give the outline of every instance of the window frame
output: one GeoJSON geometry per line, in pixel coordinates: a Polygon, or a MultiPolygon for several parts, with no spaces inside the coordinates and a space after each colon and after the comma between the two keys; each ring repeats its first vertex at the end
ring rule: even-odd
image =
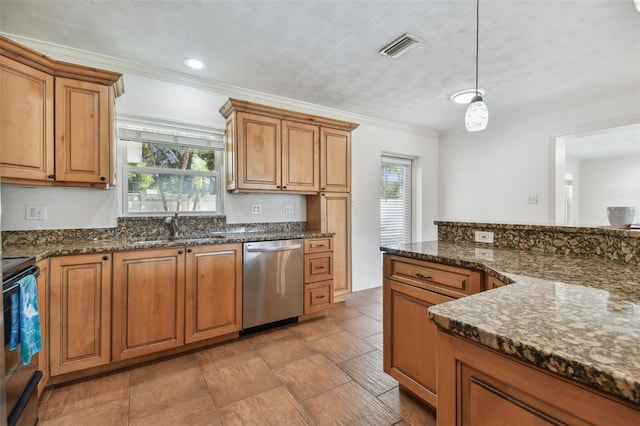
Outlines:
{"type": "MultiPolygon", "coordinates": [[[[417,158],[399,154],[387,153],[382,153],[380,159],[380,166],[379,171],[381,171],[384,164],[396,164],[406,166],[409,168],[409,175],[406,180],[408,186],[408,190],[404,191],[407,195],[409,199],[407,203],[404,204],[408,217],[406,222],[409,228],[407,231],[408,241],[405,243],[410,243],[414,241],[415,219],[414,205],[415,201],[415,169],[416,159],[417,158]]],[[[382,238],[382,214],[381,203],[383,194],[380,192],[378,197],[379,211],[379,232],[380,244],[383,245],[382,238]]],[[[382,185],[381,177],[379,174],[379,185],[382,185]]],[[[391,244],[399,244],[397,241],[391,244]]]]}
{"type": "Polygon", "coordinates": [[[157,174],[191,177],[199,177],[214,178],[216,185],[216,205],[217,211],[179,211],[179,215],[198,216],[224,216],[224,186],[222,182],[224,178],[224,129],[197,125],[128,114],[117,114],[115,122],[117,138],[116,154],[117,162],[116,166],[120,174],[122,183],[119,190],[119,210],[121,215],[127,217],[150,216],[165,216],[175,214],[176,210],[160,211],[128,211],[128,173],[157,174]],[[204,149],[210,149],[216,152],[214,171],[203,171],[187,169],[176,169],[157,167],[148,167],[130,166],[127,160],[127,141],[161,145],[180,146],[204,149]],[[135,132],[137,136],[130,136],[135,132]]]}

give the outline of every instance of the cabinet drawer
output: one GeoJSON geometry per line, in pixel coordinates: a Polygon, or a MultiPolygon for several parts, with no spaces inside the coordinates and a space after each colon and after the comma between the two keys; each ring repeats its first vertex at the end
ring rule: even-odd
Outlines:
{"type": "Polygon", "coordinates": [[[309,253],[328,252],[333,251],[333,237],[328,237],[326,238],[321,238],[305,239],[304,244],[304,252],[309,253]]]}
{"type": "Polygon", "coordinates": [[[305,285],[304,296],[304,315],[329,309],[333,302],[333,280],[328,280],[305,285]]]}
{"type": "Polygon", "coordinates": [[[323,253],[314,253],[305,255],[304,276],[304,282],[309,283],[328,280],[332,280],[334,271],[333,252],[325,252],[323,253]]]}
{"type": "Polygon", "coordinates": [[[461,297],[480,292],[481,288],[481,273],[476,271],[429,262],[394,256],[385,256],[385,263],[384,265],[385,277],[408,284],[431,290],[435,292],[453,297],[461,297]]]}

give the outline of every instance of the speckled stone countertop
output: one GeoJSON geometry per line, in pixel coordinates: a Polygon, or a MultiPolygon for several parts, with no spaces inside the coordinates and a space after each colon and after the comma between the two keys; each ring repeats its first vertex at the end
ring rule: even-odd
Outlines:
{"type": "Polygon", "coordinates": [[[58,241],[36,244],[10,244],[3,247],[2,256],[6,258],[10,257],[35,256],[38,261],[50,256],[110,252],[143,249],[223,244],[290,239],[328,237],[334,234],[310,231],[291,231],[287,232],[231,232],[227,233],[221,232],[206,236],[202,238],[167,238],[159,239],[119,237],[114,239],[78,240],[62,242],[58,241]]]}
{"type": "Polygon", "coordinates": [[[485,271],[510,283],[506,286],[428,308],[429,316],[439,327],[508,355],[614,395],[636,404],[640,404],[640,266],[626,265],[603,259],[539,252],[489,248],[470,244],[435,241],[384,247],[380,250],[396,255],[485,271]]]}

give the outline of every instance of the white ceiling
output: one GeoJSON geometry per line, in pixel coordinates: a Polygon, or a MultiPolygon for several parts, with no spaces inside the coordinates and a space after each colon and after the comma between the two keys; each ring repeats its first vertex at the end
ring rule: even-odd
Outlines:
{"type": "MultiPolygon", "coordinates": [[[[0,28],[2,32],[72,47],[205,78],[209,80],[364,115],[443,131],[462,127],[465,106],[450,102],[451,93],[474,86],[475,8],[474,0],[424,1],[131,1],[0,1],[0,6],[0,28]],[[378,54],[379,49],[407,31],[425,39],[424,43],[396,60],[378,54]],[[183,57],[201,57],[208,67],[201,72],[189,71],[182,64],[183,57]]],[[[485,98],[492,120],[528,105],[568,100],[585,101],[606,94],[633,90],[640,95],[640,17],[631,0],[569,1],[485,1],[480,1],[480,87],[486,90],[485,98]]]]}
{"type": "Polygon", "coordinates": [[[565,142],[566,155],[568,159],[580,160],[621,156],[636,155],[640,155],[640,124],[626,125],[566,136],[562,137],[565,142]]]}

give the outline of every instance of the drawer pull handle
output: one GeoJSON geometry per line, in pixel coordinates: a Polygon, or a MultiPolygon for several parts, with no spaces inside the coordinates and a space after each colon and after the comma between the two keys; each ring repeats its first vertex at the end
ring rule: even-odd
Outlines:
{"type": "Polygon", "coordinates": [[[430,276],[425,276],[419,273],[416,273],[415,276],[420,279],[427,280],[429,280],[433,278],[430,276]]]}
{"type": "Polygon", "coordinates": [[[312,246],[315,248],[321,248],[326,246],[323,244],[317,244],[312,246]]]}
{"type": "Polygon", "coordinates": [[[325,269],[325,266],[317,266],[314,268],[320,270],[325,269]]]}
{"type": "Polygon", "coordinates": [[[326,296],[324,295],[320,295],[322,296],[316,296],[317,299],[322,299],[326,296]]]}

